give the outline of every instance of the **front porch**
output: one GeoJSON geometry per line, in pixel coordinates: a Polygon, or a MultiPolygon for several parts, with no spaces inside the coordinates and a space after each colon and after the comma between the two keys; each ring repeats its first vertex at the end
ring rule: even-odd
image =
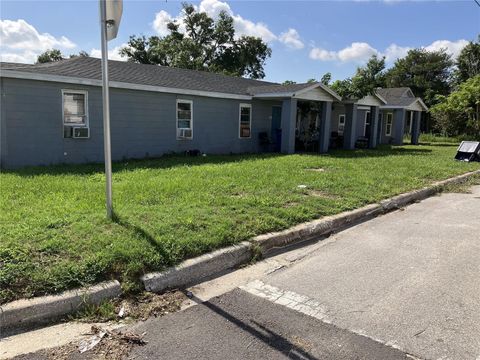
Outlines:
{"type": "Polygon", "coordinates": [[[332,102],[342,100],[333,90],[320,83],[314,83],[312,84],[274,85],[254,90],[261,91],[254,94],[254,98],[259,99],[281,101],[281,105],[277,108],[272,109],[272,124],[277,123],[273,117],[277,116],[281,117],[278,122],[279,129],[272,128],[272,133],[277,132],[281,135],[276,137],[279,142],[277,149],[281,152],[287,154],[291,154],[297,151],[316,151],[321,153],[325,153],[329,150],[332,102]]]}

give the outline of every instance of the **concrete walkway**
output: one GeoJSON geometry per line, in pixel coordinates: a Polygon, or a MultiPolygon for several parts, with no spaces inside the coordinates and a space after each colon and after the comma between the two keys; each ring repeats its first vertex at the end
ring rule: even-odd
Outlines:
{"type": "MultiPolygon", "coordinates": [[[[146,332],[147,345],[134,347],[129,358],[142,359],[346,359],[480,359],[480,185],[469,194],[443,194],[356,226],[325,240],[279,254],[256,264],[191,288],[194,298],[187,310],[130,326],[128,330],[138,333],[146,332]]],[[[39,351],[21,359],[42,359],[48,357],[46,352],[39,351]]],[[[73,358],[92,357],[87,353],[80,357],[77,352],[73,358]]]]}

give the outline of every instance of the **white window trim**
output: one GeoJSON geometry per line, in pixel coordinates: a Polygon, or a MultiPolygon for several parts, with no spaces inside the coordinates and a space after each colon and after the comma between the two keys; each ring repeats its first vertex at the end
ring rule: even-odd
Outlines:
{"type": "Polygon", "coordinates": [[[345,128],[346,118],[346,114],[339,114],[338,121],[338,130],[339,134],[340,132],[341,131],[342,133],[343,134],[345,128]],[[343,129],[341,130],[340,130],[340,124],[341,125],[343,125],[343,129]],[[341,123],[340,119],[343,118],[343,124],[341,124],[341,123]]]}
{"type": "Polygon", "coordinates": [[[84,90],[63,89],[61,90],[62,94],[62,120],[63,126],[82,127],[89,127],[89,121],[88,100],[88,91],[84,90]],[[64,99],[65,93],[79,94],[83,94],[85,97],[84,96],[85,106],[85,124],[81,124],[65,123],[64,99]]]}
{"type": "MultiPolygon", "coordinates": [[[[364,127],[363,136],[366,137],[367,133],[366,135],[367,122],[368,116],[370,113],[370,111],[366,111],[365,113],[364,122],[364,127]]],[[[371,126],[371,120],[370,118],[370,123],[369,123],[371,126]]]]}
{"type": "Polygon", "coordinates": [[[385,125],[386,123],[385,130],[385,136],[390,136],[392,135],[393,121],[393,113],[387,113],[385,119],[385,125]],[[390,127],[389,126],[389,116],[391,121],[390,123],[390,127]],[[390,130],[390,131],[387,130],[390,128],[390,130]]]}
{"type": "Polygon", "coordinates": [[[179,140],[192,140],[193,138],[193,118],[194,120],[193,111],[193,100],[181,99],[177,99],[176,102],[176,110],[175,108],[176,114],[176,130],[175,128],[176,134],[176,139],[179,140]],[[190,123],[190,128],[180,128],[183,129],[187,129],[191,130],[191,136],[189,137],[180,138],[178,135],[178,129],[179,131],[178,122],[179,122],[178,115],[178,104],[181,103],[186,103],[190,104],[190,110],[191,114],[190,123]]]}
{"type": "Polygon", "coordinates": [[[252,131],[252,105],[250,104],[244,103],[240,103],[239,108],[239,119],[238,126],[239,124],[238,130],[239,128],[238,133],[239,139],[251,139],[252,131]],[[250,136],[246,137],[242,137],[241,134],[241,112],[242,108],[249,108],[250,110],[249,115],[249,122],[250,136]]]}

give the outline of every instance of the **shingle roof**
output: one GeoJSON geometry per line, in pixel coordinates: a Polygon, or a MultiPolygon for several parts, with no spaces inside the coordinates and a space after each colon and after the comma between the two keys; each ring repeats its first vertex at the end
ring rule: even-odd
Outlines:
{"type": "Polygon", "coordinates": [[[16,69],[21,68],[35,66],[32,64],[17,63],[7,62],[0,62],[0,69],[16,69]]]}
{"type": "Polygon", "coordinates": [[[302,83],[300,84],[292,84],[284,85],[280,84],[261,86],[256,86],[248,89],[249,94],[254,95],[270,93],[275,94],[286,93],[290,93],[298,91],[310,87],[315,84],[309,83],[302,83]]]}
{"type": "MultiPolygon", "coordinates": [[[[128,62],[109,60],[109,81],[114,81],[135,84],[156,86],[234,94],[247,95],[249,89],[261,86],[280,85],[270,82],[229,76],[208,72],[153,65],[140,64],[128,62]]],[[[2,69],[8,69],[25,72],[61,76],[101,80],[101,59],[86,57],[76,57],[61,61],[20,67],[13,65],[2,66],[2,69]]]]}
{"type": "Polygon", "coordinates": [[[413,97],[409,95],[409,90],[411,93],[411,89],[408,87],[397,87],[393,88],[380,88],[375,91],[381,96],[385,98],[392,97],[408,97],[412,98],[413,97]]]}
{"type": "Polygon", "coordinates": [[[409,94],[412,93],[410,88],[406,87],[398,87],[396,88],[380,88],[376,90],[376,93],[383,97],[387,102],[387,106],[407,107],[419,99],[409,94]]]}

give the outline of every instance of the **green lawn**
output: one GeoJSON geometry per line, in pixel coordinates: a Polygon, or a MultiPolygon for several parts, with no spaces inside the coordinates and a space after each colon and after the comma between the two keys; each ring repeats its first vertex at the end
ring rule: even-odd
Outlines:
{"type": "Polygon", "coordinates": [[[184,259],[270,231],[284,229],[301,222],[351,209],[455,175],[480,168],[479,163],[462,163],[453,161],[456,147],[441,144],[433,146],[382,147],[376,150],[334,151],[327,155],[262,155],[189,157],[171,156],[153,160],[133,161],[114,164],[113,187],[115,209],[118,216],[116,223],[105,220],[103,165],[61,166],[27,169],[1,173],[0,178],[0,303],[15,299],[52,293],[106,279],[118,278],[128,290],[134,290],[138,283],[138,277],[146,271],[163,269],[184,259]]]}

